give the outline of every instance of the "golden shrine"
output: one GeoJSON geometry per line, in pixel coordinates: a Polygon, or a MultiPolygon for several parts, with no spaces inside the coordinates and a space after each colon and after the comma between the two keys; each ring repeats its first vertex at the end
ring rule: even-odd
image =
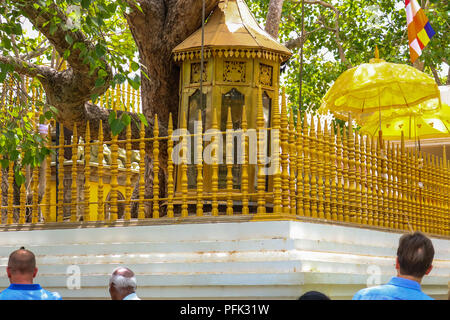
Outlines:
{"type": "MultiPolygon", "coordinates": [[[[291,56],[291,52],[260,28],[254,17],[243,0],[220,1],[204,27],[203,56],[202,62],[202,29],[198,30],[173,49],[174,58],[181,66],[179,123],[183,124],[184,116],[187,123],[186,128],[190,134],[194,134],[196,121],[200,119],[203,132],[213,127],[213,111],[217,113],[217,129],[221,131],[243,129],[243,117],[245,117],[246,129],[269,128],[273,117],[273,101],[278,99],[279,76],[280,64],[284,62],[291,56]],[[262,98],[263,121],[257,126],[257,107],[259,98],[262,98]],[[246,115],[242,114],[245,105],[246,115]],[[203,74],[201,79],[201,69],[203,65],[203,74]],[[231,124],[226,126],[229,119],[231,124]],[[228,109],[230,114],[228,119],[228,109]]],[[[194,143],[191,143],[191,160],[187,167],[188,190],[196,189],[196,179],[198,168],[194,164],[194,143]]],[[[227,164],[218,164],[218,171],[218,185],[218,189],[226,189],[227,164]]],[[[233,164],[231,169],[233,178],[232,189],[239,189],[241,184],[241,165],[233,164]]],[[[248,178],[250,182],[249,191],[256,191],[256,167],[251,164],[248,168],[248,178]]],[[[212,190],[209,180],[213,170],[208,164],[203,166],[205,178],[204,185],[205,190],[212,190]]],[[[181,189],[181,170],[177,170],[176,180],[177,192],[181,189]]],[[[239,153],[235,145],[235,159],[239,153]]]]}

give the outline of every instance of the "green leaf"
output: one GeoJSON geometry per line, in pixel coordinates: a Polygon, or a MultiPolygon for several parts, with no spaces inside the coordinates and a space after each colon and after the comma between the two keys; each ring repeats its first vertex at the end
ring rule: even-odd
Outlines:
{"type": "Polygon", "coordinates": [[[95,103],[99,96],[98,94],[92,94],[91,97],[92,102],[95,103]]]}
{"type": "Polygon", "coordinates": [[[20,186],[25,182],[25,178],[21,171],[16,169],[14,173],[15,177],[15,181],[18,186],[20,186]]]}
{"type": "Polygon", "coordinates": [[[100,87],[104,85],[105,83],[105,79],[101,78],[97,78],[96,82],[95,83],[95,87],[100,87]]]}
{"type": "Polygon", "coordinates": [[[98,43],[95,47],[95,52],[98,58],[100,58],[104,56],[107,51],[105,47],[103,45],[99,44],[98,43]]]}
{"type": "Polygon", "coordinates": [[[137,71],[139,68],[139,64],[133,61],[132,63],[131,61],[131,67],[132,71],[137,71]]]}
{"type": "Polygon", "coordinates": [[[72,52],[68,49],[66,49],[63,55],[64,60],[67,60],[71,53],[72,52]]]}
{"type": "Polygon", "coordinates": [[[69,35],[71,34],[66,34],[65,37],[65,39],[67,42],[68,43],[71,45],[73,44],[73,38],[69,35]]]}
{"type": "Polygon", "coordinates": [[[98,77],[103,78],[105,78],[108,74],[105,70],[100,68],[98,71],[98,77]]]}
{"type": "Polygon", "coordinates": [[[145,127],[149,126],[148,125],[148,123],[146,118],[143,114],[139,113],[138,116],[142,122],[143,122],[145,127]]]}
{"type": "Polygon", "coordinates": [[[122,123],[123,122],[125,126],[128,126],[130,124],[131,120],[130,114],[129,116],[127,113],[123,113],[120,119],[121,119],[122,123]]]}
{"type": "Polygon", "coordinates": [[[140,78],[137,74],[134,79],[128,78],[128,83],[136,90],[138,90],[140,86],[140,78]]]}
{"type": "Polygon", "coordinates": [[[114,119],[111,124],[111,131],[113,135],[117,135],[125,128],[125,124],[119,119],[114,119]]]}
{"type": "Polygon", "coordinates": [[[81,5],[84,9],[88,9],[90,5],[91,1],[89,0],[81,0],[81,5]]]}
{"type": "Polygon", "coordinates": [[[56,24],[52,23],[50,26],[49,30],[51,35],[55,35],[54,34],[57,30],[58,28],[56,24]]]}
{"type": "Polygon", "coordinates": [[[111,125],[114,120],[115,118],[116,120],[116,113],[115,111],[111,111],[111,113],[109,115],[108,119],[108,123],[111,125]]]}
{"type": "Polygon", "coordinates": [[[49,120],[53,117],[53,113],[52,111],[48,111],[44,113],[45,119],[49,120]]]}
{"type": "Polygon", "coordinates": [[[5,169],[9,167],[9,160],[7,159],[1,159],[0,162],[3,169],[5,169]]]}

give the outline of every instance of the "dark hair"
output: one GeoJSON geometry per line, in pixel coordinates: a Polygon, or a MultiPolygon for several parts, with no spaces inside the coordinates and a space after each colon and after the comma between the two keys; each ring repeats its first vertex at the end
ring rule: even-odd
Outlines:
{"type": "Polygon", "coordinates": [[[322,293],[317,291],[308,291],[298,298],[298,300],[331,300],[329,297],[322,293]]]}
{"type": "Polygon", "coordinates": [[[430,239],[420,232],[416,231],[417,232],[402,235],[399,241],[399,244],[397,252],[398,261],[400,268],[400,274],[422,278],[432,263],[434,256],[434,250],[433,245],[430,239]]]}
{"type": "Polygon", "coordinates": [[[36,267],[36,263],[35,256],[32,252],[28,250],[23,247],[19,248],[21,249],[16,250],[10,254],[8,262],[8,266],[12,272],[16,272],[24,274],[29,273],[33,273],[36,267]]]}

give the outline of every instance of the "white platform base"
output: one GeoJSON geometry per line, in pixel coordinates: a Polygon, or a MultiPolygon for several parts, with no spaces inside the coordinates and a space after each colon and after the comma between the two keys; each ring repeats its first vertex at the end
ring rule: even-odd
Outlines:
{"type": "MultiPolygon", "coordinates": [[[[64,299],[109,299],[108,286],[109,275],[116,266],[126,265],[136,273],[138,284],[137,294],[144,299],[296,299],[304,292],[311,290],[321,291],[334,299],[350,299],[356,291],[368,285],[387,282],[395,273],[395,256],[400,234],[352,227],[293,221],[262,221],[258,222],[243,222],[166,225],[53,230],[15,231],[0,232],[0,291],[10,284],[5,272],[9,253],[23,245],[36,254],[39,271],[35,282],[50,290],[60,292],[64,299]],[[76,270],[80,271],[80,289],[70,289],[77,286],[76,270]]],[[[436,253],[432,273],[424,278],[422,286],[425,292],[436,299],[447,299],[450,276],[450,240],[432,238],[436,253]]]]}

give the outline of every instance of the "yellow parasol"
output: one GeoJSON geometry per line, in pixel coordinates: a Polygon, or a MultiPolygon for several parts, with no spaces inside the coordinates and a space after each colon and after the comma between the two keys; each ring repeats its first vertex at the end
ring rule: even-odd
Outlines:
{"type": "MultiPolygon", "coordinates": [[[[389,140],[400,140],[402,130],[406,139],[421,139],[436,138],[450,136],[450,108],[447,104],[442,104],[442,108],[437,111],[428,111],[422,108],[425,104],[432,105],[433,103],[429,102],[417,105],[417,110],[423,110],[420,112],[412,112],[408,109],[400,109],[393,112],[387,112],[381,111],[381,116],[377,114],[370,116],[360,130],[361,134],[368,134],[372,136],[379,135],[380,126],[381,127],[383,138],[389,140]],[[380,124],[381,117],[381,126],[380,124]]],[[[435,101],[434,105],[438,105],[435,101]]]]}
{"type": "Polygon", "coordinates": [[[432,105],[434,111],[439,109],[440,103],[440,92],[436,83],[433,78],[411,66],[401,64],[389,63],[379,58],[378,49],[375,49],[375,58],[366,63],[350,69],[342,73],[327,92],[319,109],[319,113],[324,113],[331,112],[337,118],[348,120],[349,112],[358,123],[363,123],[375,112],[404,108],[409,108],[414,112],[414,108],[419,104],[428,100],[435,98],[439,100],[438,105],[432,105]]]}

